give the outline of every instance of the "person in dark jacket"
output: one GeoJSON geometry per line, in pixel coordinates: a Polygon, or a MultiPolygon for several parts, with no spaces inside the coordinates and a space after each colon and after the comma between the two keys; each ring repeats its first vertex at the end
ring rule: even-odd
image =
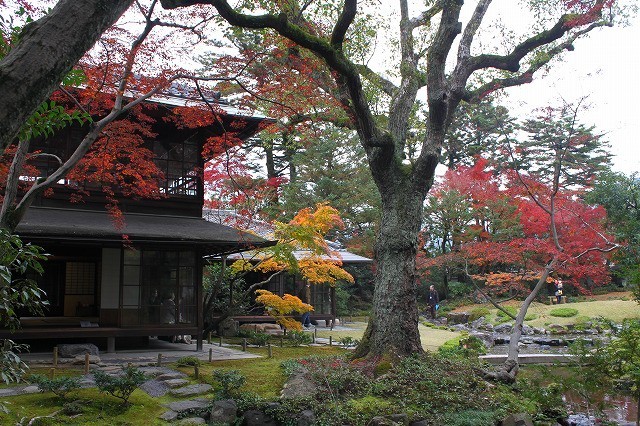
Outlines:
{"type": "Polygon", "coordinates": [[[436,314],[437,308],[436,308],[439,303],[439,296],[437,290],[436,290],[434,285],[431,285],[429,289],[428,302],[428,304],[431,316],[432,319],[436,319],[436,314]]]}
{"type": "MultiPolygon", "coordinates": [[[[310,283],[307,282],[300,292],[300,298],[302,302],[307,304],[311,304],[311,292],[310,283]]],[[[301,322],[304,328],[308,328],[311,326],[310,317],[310,312],[306,312],[302,314],[301,322]]]]}

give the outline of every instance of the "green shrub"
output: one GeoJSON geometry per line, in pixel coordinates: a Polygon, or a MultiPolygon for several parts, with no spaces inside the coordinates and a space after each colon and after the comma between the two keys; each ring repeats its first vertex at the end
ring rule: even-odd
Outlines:
{"type": "Polygon", "coordinates": [[[95,382],[99,391],[105,393],[122,400],[124,404],[127,404],[130,396],[146,379],[144,373],[134,366],[130,365],[122,368],[122,374],[113,376],[99,370],[94,373],[95,382]]]}
{"type": "Polygon", "coordinates": [[[486,348],[481,340],[474,336],[470,336],[467,334],[463,334],[446,342],[439,348],[438,353],[445,356],[477,357],[479,355],[486,353],[486,348]]]}
{"type": "Polygon", "coordinates": [[[287,377],[289,377],[300,370],[301,369],[301,365],[298,361],[297,359],[287,359],[283,361],[282,361],[280,365],[280,366],[283,370],[283,374],[287,377]]]}
{"type": "Polygon", "coordinates": [[[348,418],[352,423],[368,424],[371,419],[376,416],[393,414],[397,409],[396,404],[381,397],[378,397],[369,395],[361,398],[348,400],[345,405],[348,418]]]}
{"type": "Polygon", "coordinates": [[[312,343],[312,337],[310,333],[306,333],[303,331],[290,330],[292,331],[288,331],[287,336],[288,341],[291,345],[296,347],[300,346],[304,344],[308,344],[312,343]]]}
{"type": "Polygon", "coordinates": [[[549,314],[552,316],[557,317],[562,317],[566,318],[575,316],[578,314],[578,310],[573,308],[569,308],[563,307],[562,308],[558,308],[551,310],[549,314]]]}
{"type": "Polygon", "coordinates": [[[240,388],[245,384],[246,380],[245,376],[237,370],[214,369],[212,373],[213,378],[219,385],[219,389],[218,393],[221,398],[229,398],[240,388]]]}
{"type": "Polygon", "coordinates": [[[71,401],[73,402],[68,402],[64,404],[63,405],[63,413],[68,416],[75,416],[79,414],[81,414],[85,411],[85,407],[82,402],[83,401],[71,401]]]}
{"type": "MultiPolygon", "coordinates": [[[[512,306],[504,306],[503,308],[512,315],[516,316],[518,312],[517,308],[516,308],[512,306]]],[[[496,314],[498,318],[506,318],[511,321],[511,318],[501,310],[498,310],[496,314]]]]}
{"type": "Polygon", "coordinates": [[[350,336],[346,336],[339,339],[339,343],[345,347],[347,348],[356,346],[359,344],[359,340],[355,339],[350,336]]]}
{"type": "Polygon", "coordinates": [[[530,321],[534,320],[538,318],[538,316],[537,314],[528,312],[525,316],[524,320],[526,321],[530,321]]]}
{"type": "Polygon", "coordinates": [[[266,346],[270,341],[272,336],[269,334],[261,332],[251,332],[249,333],[248,342],[252,345],[254,345],[260,347],[266,346]]]}
{"type": "Polygon", "coordinates": [[[490,310],[488,308],[484,307],[476,307],[471,310],[469,318],[469,321],[474,321],[482,317],[486,317],[490,314],[490,310]]]}
{"type": "Polygon", "coordinates": [[[473,290],[473,285],[456,281],[450,281],[448,284],[448,290],[449,295],[453,298],[461,298],[470,294],[473,290]]]}
{"type": "Polygon", "coordinates": [[[197,357],[193,356],[186,356],[181,358],[176,361],[176,365],[179,367],[196,366],[200,366],[201,362],[197,357]]]}
{"type": "Polygon", "coordinates": [[[465,410],[457,412],[448,413],[444,416],[443,423],[449,426],[480,426],[493,425],[500,418],[496,418],[496,412],[473,410],[465,410]]]}
{"type": "Polygon", "coordinates": [[[32,375],[29,381],[37,386],[41,392],[52,392],[57,396],[64,399],[69,392],[80,388],[80,378],[76,377],[62,376],[53,378],[49,378],[42,375],[32,375]]]}

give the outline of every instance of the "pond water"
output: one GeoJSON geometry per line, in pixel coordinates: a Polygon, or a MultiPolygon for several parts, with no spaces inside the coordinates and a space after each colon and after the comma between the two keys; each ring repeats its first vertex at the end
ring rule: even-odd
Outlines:
{"type": "MultiPolygon", "coordinates": [[[[602,410],[606,415],[608,420],[617,422],[624,425],[631,424],[635,425],[638,408],[632,398],[624,396],[601,395],[596,397],[597,400],[593,403],[604,403],[606,408],[602,410]]],[[[586,405],[584,400],[580,397],[574,394],[568,393],[563,398],[567,404],[573,407],[585,407],[586,405]]],[[[588,410],[585,409],[580,411],[586,412],[588,410]]]]}
{"type": "MultiPolygon", "coordinates": [[[[602,410],[606,414],[608,421],[614,421],[622,425],[635,425],[638,407],[635,401],[630,397],[619,395],[610,395],[602,394],[594,397],[592,404],[603,404],[606,408],[602,410]]],[[[568,348],[566,344],[554,345],[550,345],[533,343],[523,344],[521,342],[520,354],[568,354],[568,348]]],[[[567,393],[562,397],[569,407],[583,407],[575,410],[578,412],[589,414],[586,402],[577,394],[567,393]]],[[[488,350],[488,354],[506,354],[508,349],[508,344],[499,344],[488,350]]],[[[555,336],[544,336],[551,340],[570,341],[577,337],[586,337],[584,336],[573,336],[569,335],[555,336]]]]}

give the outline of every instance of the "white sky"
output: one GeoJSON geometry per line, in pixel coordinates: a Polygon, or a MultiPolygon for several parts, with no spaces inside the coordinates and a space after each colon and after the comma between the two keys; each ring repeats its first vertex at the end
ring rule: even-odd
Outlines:
{"type": "MultiPolygon", "coordinates": [[[[506,99],[501,98],[499,102],[509,108],[515,117],[522,118],[537,108],[548,106],[561,106],[564,100],[573,104],[588,95],[586,102],[591,107],[581,112],[578,118],[585,126],[595,126],[597,132],[606,134],[606,139],[611,145],[614,170],[626,173],[640,172],[640,145],[636,141],[636,135],[640,135],[640,114],[635,102],[640,101],[640,24],[640,16],[634,16],[627,27],[618,26],[593,30],[587,37],[576,42],[574,51],[563,53],[563,63],[554,63],[546,75],[539,71],[531,84],[505,89],[506,99]]],[[[529,0],[494,0],[489,8],[478,35],[479,39],[472,45],[472,53],[484,53],[488,45],[501,45],[511,40],[492,24],[499,21],[508,29],[514,32],[514,41],[522,40],[521,36],[530,36],[529,27],[533,21],[532,15],[521,6],[529,0]],[[485,48],[478,48],[478,40],[485,48]]],[[[397,3],[393,1],[380,5],[389,15],[390,31],[396,31],[395,22],[398,18],[397,3]]],[[[465,26],[477,1],[466,0],[460,18],[465,26]]],[[[410,12],[413,16],[425,8],[415,0],[410,12]]],[[[373,65],[391,61],[383,50],[377,61],[372,61],[373,65]]],[[[617,0],[628,5],[637,5],[638,0],[617,0]]],[[[455,58],[457,47],[450,54],[450,60],[455,58]]],[[[503,48],[500,53],[507,53],[503,48]]]]}
{"type": "Polygon", "coordinates": [[[582,122],[587,125],[595,125],[598,131],[606,133],[614,155],[614,169],[626,173],[640,172],[640,145],[637,140],[640,133],[640,115],[638,105],[640,98],[640,18],[636,17],[629,28],[604,28],[587,39],[577,42],[575,51],[565,53],[563,64],[558,64],[543,78],[537,78],[532,84],[508,90],[508,99],[516,105],[522,106],[524,111],[547,105],[562,98],[571,102],[586,96],[591,107],[582,114],[582,122]]]}

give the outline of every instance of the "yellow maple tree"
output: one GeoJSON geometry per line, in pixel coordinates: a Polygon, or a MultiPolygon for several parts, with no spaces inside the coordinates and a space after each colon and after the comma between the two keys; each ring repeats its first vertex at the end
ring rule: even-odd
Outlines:
{"type": "Polygon", "coordinates": [[[265,312],[274,318],[278,324],[289,330],[294,330],[298,331],[302,330],[302,324],[298,321],[287,316],[297,313],[302,314],[308,312],[313,311],[313,307],[309,304],[303,302],[296,296],[286,294],[281,297],[267,290],[260,289],[255,291],[258,295],[255,301],[265,306],[265,312]]]}

